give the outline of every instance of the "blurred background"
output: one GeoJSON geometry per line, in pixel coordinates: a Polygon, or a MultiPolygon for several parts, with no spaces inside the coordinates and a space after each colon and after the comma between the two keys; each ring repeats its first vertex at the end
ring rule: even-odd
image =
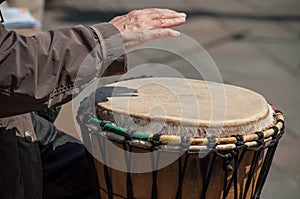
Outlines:
{"type": "MultiPolygon", "coordinates": [[[[286,119],[286,133],[279,144],[272,167],[263,191],[262,199],[300,198],[300,131],[299,109],[300,94],[300,0],[294,0],[161,0],[46,0],[43,21],[43,30],[48,30],[80,24],[89,25],[96,23],[108,21],[114,17],[134,9],[149,7],[162,7],[184,12],[188,15],[186,24],[182,25],[178,30],[200,43],[207,51],[218,67],[224,82],[253,90],[261,94],[271,103],[275,105],[285,113],[286,119]]],[[[143,61],[153,62],[161,57],[161,53],[149,52],[138,52],[129,55],[130,62],[129,67],[133,67],[143,61]]],[[[164,56],[163,64],[171,64],[180,69],[184,76],[194,78],[193,71],[184,66],[183,62],[171,56],[164,56]]],[[[194,49],[190,49],[192,54],[194,49]]]]}

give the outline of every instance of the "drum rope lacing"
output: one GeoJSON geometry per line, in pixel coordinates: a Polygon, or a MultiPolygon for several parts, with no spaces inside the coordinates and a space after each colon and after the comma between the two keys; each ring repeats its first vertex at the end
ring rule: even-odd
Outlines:
{"type": "MultiPolygon", "coordinates": [[[[212,161],[204,168],[202,165],[203,175],[202,194],[200,199],[206,199],[206,194],[209,184],[214,162],[217,156],[223,158],[223,168],[225,175],[223,185],[223,199],[227,197],[234,182],[234,199],[245,199],[248,193],[252,183],[253,188],[251,194],[251,199],[259,199],[262,189],[271,166],[278,143],[284,132],[285,127],[283,114],[276,107],[272,106],[276,123],[273,127],[261,132],[256,132],[251,135],[235,135],[230,137],[222,138],[211,137],[205,138],[190,138],[173,135],[152,134],[128,130],[117,126],[108,121],[98,119],[95,115],[88,113],[84,110],[85,106],[81,106],[78,112],[77,119],[80,125],[81,129],[92,134],[96,134],[100,138],[104,136],[112,140],[123,144],[124,150],[131,151],[133,146],[138,147],[152,151],[185,151],[185,155],[182,166],[182,157],[179,157],[178,178],[178,183],[176,199],[182,199],[182,186],[189,156],[193,154],[206,153],[213,153],[212,161]],[[247,150],[254,151],[254,156],[250,168],[248,176],[243,193],[238,193],[238,176],[239,166],[247,150]],[[255,184],[255,172],[259,165],[259,161],[262,156],[265,149],[267,150],[259,173],[257,182],[255,184]],[[170,147],[165,146],[172,143],[170,147]],[[228,180],[230,173],[232,177],[228,180]]],[[[133,187],[130,173],[127,173],[127,195],[126,197],[113,193],[113,188],[107,165],[104,165],[104,173],[107,190],[101,189],[108,195],[109,199],[113,199],[113,195],[123,198],[133,199],[133,187]]],[[[152,175],[153,181],[151,199],[157,199],[157,186],[156,182],[157,176],[157,170],[153,170],[152,175]]],[[[127,157],[127,169],[129,169],[130,156],[127,157]]],[[[106,155],[103,145],[99,147],[106,155]]],[[[153,162],[153,169],[157,163],[153,162]]],[[[83,142],[89,142],[86,138],[83,142]]],[[[211,158],[207,156],[203,158],[211,158]]]]}
{"type": "Polygon", "coordinates": [[[235,135],[230,137],[218,138],[212,136],[205,138],[195,138],[183,137],[176,135],[153,134],[131,130],[119,127],[109,121],[98,119],[95,115],[87,113],[82,113],[83,110],[79,110],[79,116],[78,114],[77,119],[81,124],[83,119],[82,116],[85,117],[86,124],[90,127],[94,125],[94,127],[90,129],[91,133],[95,133],[100,131],[103,135],[109,138],[114,140],[125,141],[133,145],[139,145],[143,148],[149,148],[177,150],[181,150],[188,145],[188,150],[192,152],[194,151],[197,152],[205,150],[214,148],[221,151],[237,148],[242,145],[247,145],[247,147],[252,147],[257,145],[261,142],[266,142],[271,141],[272,137],[277,136],[277,132],[280,132],[284,127],[284,118],[282,112],[278,110],[273,106],[275,113],[276,124],[267,130],[262,132],[255,132],[254,134],[240,135],[235,135]],[[208,146],[212,143],[215,146],[208,146]],[[189,139],[189,143],[185,142],[189,139]],[[263,134],[263,141],[262,138],[261,134],[263,134]],[[101,129],[97,128],[98,125],[101,129]],[[211,142],[212,139],[214,142],[211,142]]]}

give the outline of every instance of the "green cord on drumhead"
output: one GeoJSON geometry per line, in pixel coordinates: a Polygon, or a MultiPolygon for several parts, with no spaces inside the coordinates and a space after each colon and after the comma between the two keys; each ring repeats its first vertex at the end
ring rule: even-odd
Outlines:
{"type": "Polygon", "coordinates": [[[135,139],[138,139],[144,141],[149,141],[150,134],[148,133],[139,132],[135,132],[133,135],[134,140],[135,139]]]}
{"type": "MultiPolygon", "coordinates": [[[[130,134],[126,133],[128,132],[128,130],[117,126],[110,123],[105,123],[103,127],[104,130],[107,131],[114,133],[121,136],[127,137],[130,134]]],[[[133,139],[136,139],[144,141],[149,141],[150,133],[138,132],[137,131],[133,133],[132,136],[133,139]]],[[[97,123],[99,125],[104,121],[97,118],[92,117],[89,119],[93,122],[97,123]]]]}
{"type": "Polygon", "coordinates": [[[102,122],[102,120],[100,120],[97,118],[91,117],[90,119],[91,121],[100,125],[102,122]]]}

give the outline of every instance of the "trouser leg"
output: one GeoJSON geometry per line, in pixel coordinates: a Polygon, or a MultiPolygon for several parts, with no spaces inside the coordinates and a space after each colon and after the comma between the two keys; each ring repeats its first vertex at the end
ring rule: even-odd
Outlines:
{"type": "Polygon", "coordinates": [[[43,199],[64,199],[71,198],[90,199],[99,198],[98,191],[99,191],[96,171],[93,163],[93,159],[81,143],[70,136],[56,129],[53,124],[35,114],[31,114],[33,115],[34,126],[37,133],[38,140],[40,141],[40,147],[43,171],[43,199]]]}

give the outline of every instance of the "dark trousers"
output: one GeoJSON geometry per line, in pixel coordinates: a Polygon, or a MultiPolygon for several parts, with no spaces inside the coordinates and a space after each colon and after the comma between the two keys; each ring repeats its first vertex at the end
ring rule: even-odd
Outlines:
{"type": "Polygon", "coordinates": [[[32,117],[40,148],[43,171],[43,199],[50,199],[99,199],[99,189],[96,171],[94,166],[92,157],[85,148],[79,141],[64,133],[56,129],[52,123],[36,114],[32,112],[32,117]]]}

